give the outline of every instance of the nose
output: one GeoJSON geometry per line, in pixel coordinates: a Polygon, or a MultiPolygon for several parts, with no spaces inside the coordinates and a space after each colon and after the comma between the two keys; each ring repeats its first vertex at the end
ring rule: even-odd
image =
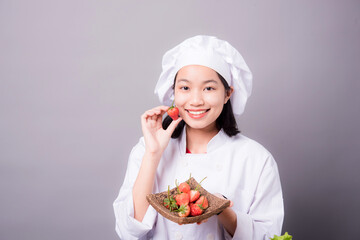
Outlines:
{"type": "Polygon", "coordinates": [[[202,92],[200,91],[193,91],[191,95],[191,99],[190,104],[192,106],[200,106],[204,104],[203,95],[202,97],[202,92]]]}

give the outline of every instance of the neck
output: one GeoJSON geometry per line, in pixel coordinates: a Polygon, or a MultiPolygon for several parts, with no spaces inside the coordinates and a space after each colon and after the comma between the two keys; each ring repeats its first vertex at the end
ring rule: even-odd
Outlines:
{"type": "Polygon", "coordinates": [[[210,126],[204,129],[195,129],[188,126],[186,128],[186,138],[187,148],[191,151],[189,152],[197,154],[202,153],[206,153],[207,151],[207,145],[210,141],[219,131],[216,127],[215,124],[214,126],[210,126]]]}

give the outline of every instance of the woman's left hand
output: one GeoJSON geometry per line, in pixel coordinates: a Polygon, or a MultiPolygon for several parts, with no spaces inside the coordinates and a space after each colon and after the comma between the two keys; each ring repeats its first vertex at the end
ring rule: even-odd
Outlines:
{"type": "MultiPolygon", "coordinates": [[[[216,193],[212,194],[222,199],[228,199],[226,198],[222,195],[223,194],[218,193],[216,193]]],[[[233,205],[233,201],[230,200],[230,206],[228,208],[232,207],[233,205]]]]}
{"type": "MultiPolygon", "coordinates": [[[[230,199],[230,206],[223,210],[218,216],[218,220],[227,232],[233,237],[237,227],[237,216],[235,212],[232,208],[233,207],[233,203],[230,199]]],[[[223,195],[216,193],[214,195],[220,198],[225,199],[225,197],[223,197],[223,195]]]]}
{"type": "MultiPolygon", "coordinates": [[[[214,193],[216,194],[212,194],[215,195],[215,196],[220,198],[223,199],[227,199],[225,198],[224,198],[222,194],[218,193],[214,193]]],[[[208,221],[208,219],[205,219],[199,222],[196,223],[199,225],[208,221]]],[[[228,208],[232,207],[233,205],[233,201],[230,200],[230,206],[228,208]]],[[[219,216],[221,214],[220,212],[219,216]]]]}

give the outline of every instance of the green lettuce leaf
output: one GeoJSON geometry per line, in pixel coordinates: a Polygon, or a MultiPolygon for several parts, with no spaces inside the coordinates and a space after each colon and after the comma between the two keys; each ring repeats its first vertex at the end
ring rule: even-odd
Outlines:
{"type": "Polygon", "coordinates": [[[269,239],[273,240],[292,240],[292,236],[287,234],[289,233],[287,231],[284,235],[280,236],[274,235],[274,237],[269,239]]]}

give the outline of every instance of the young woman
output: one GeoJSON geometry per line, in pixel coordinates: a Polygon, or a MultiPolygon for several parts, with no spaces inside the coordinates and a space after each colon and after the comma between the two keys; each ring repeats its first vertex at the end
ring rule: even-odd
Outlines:
{"type": "Polygon", "coordinates": [[[250,71],[239,52],[226,42],[210,36],[197,36],[186,40],[166,53],[163,58],[163,71],[156,86],[155,91],[163,105],[147,111],[141,117],[143,136],[131,152],[125,178],[118,197],[113,204],[116,218],[116,230],[121,239],[242,239],[246,240],[257,239],[268,239],[276,234],[280,236],[284,212],[281,186],[277,166],[272,156],[263,146],[239,133],[234,115],[241,115],[244,110],[247,99],[251,92],[252,76],[250,71]],[[176,180],[185,181],[190,174],[198,180],[208,177],[202,184],[204,188],[220,197],[225,196],[232,201],[231,206],[221,213],[197,224],[179,225],[161,216],[149,204],[146,199],[147,194],[165,191],[169,185],[173,185],[176,180]],[[164,115],[173,101],[179,110],[180,119],[173,121],[168,116],[162,121],[164,115]]]}

